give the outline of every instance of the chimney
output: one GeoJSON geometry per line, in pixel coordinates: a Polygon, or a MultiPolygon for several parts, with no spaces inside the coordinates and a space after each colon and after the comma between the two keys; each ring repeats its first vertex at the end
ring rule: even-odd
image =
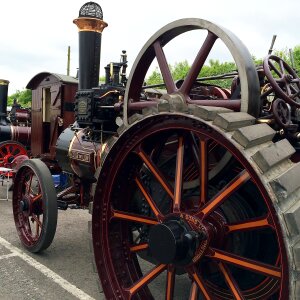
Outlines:
{"type": "Polygon", "coordinates": [[[99,83],[100,57],[101,47],[101,38],[103,29],[107,27],[107,23],[103,21],[103,15],[101,7],[97,3],[93,2],[86,2],[80,9],[79,13],[79,17],[72,22],[77,25],[79,32],[79,90],[86,89],[90,89],[94,87],[98,87],[99,83]]]}
{"type": "Polygon", "coordinates": [[[7,125],[7,105],[8,97],[7,99],[8,93],[8,88],[9,82],[8,80],[0,79],[0,125],[7,125]]]}

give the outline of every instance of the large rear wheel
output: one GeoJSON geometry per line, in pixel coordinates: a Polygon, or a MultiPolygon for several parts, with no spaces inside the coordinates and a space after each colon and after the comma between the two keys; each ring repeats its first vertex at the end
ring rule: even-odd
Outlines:
{"type": "Polygon", "coordinates": [[[298,206],[294,199],[300,185],[293,175],[299,171],[299,165],[290,163],[289,158],[294,148],[285,140],[272,144],[273,130],[265,124],[254,125],[255,118],[241,112],[217,115],[213,122],[203,121],[196,116],[177,113],[164,113],[148,116],[125,129],[106,157],[95,190],[92,226],[95,260],[106,299],[298,299],[298,282],[292,270],[297,270],[297,255],[299,246],[296,242],[299,231],[297,219],[298,206]],[[210,177],[209,173],[218,154],[231,153],[232,158],[216,176],[210,177]],[[276,153],[276,160],[268,159],[268,153],[276,153]]]}

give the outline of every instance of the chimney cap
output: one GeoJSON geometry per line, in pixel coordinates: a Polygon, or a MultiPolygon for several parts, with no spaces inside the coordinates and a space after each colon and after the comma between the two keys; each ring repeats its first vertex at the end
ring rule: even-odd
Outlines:
{"type": "Polygon", "coordinates": [[[79,17],[87,17],[96,18],[102,20],[103,20],[103,13],[101,8],[100,5],[94,2],[87,2],[80,8],[79,13],[79,17]]]}

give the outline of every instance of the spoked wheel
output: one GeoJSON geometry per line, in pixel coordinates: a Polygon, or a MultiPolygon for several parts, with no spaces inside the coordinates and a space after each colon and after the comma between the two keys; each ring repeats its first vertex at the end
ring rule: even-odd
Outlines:
{"type": "Polygon", "coordinates": [[[279,97],[286,101],[286,102],[292,106],[300,107],[300,78],[292,67],[287,64],[284,60],[277,56],[273,55],[268,55],[264,60],[263,65],[265,74],[272,87],[279,97]]]}
{"type": "Polygon", "coordinates": [[[294,192],[300,185],[293,175],[300,168],[287,160],[292,148],[286,140],[272,144],[273,130],[265,124],[252,125],[254,118],[248,115],[247,123],[243,112],[217,115],[213,123],[200,120],[197,116],[174,113],[163,113],[145,117],[125,129],[106,157],[95,189],[92,226],[95,260],[106,299],[276,299],[295,299],[297,282],[290,271],[295,270],[297,264],[293,255],[299,248],[293,241],[298,233],[296,218],[297,204],[293,203],[294,192]],[[232,160],[212,179],[209,175],[210,161],[212,153],[208,150],[212,144],[217,145],[218,151],[232,154],[232,160]],[[186,185],[191,164],[196,166],[197,185],[186,185]],[[267,152],[277,153],[275,162],[268,160],[267,152]],[[295,187],[286,188],[286,182],[295,183],[295,187]],[[230,129],[230,133],[224,132],[223,127],[230,129]],[[228,125],[224,125],[224,119],[230,120],[228,125]],[[237,126],[245,126],[233,132],[237,126]]]}
{"type": "Polygon", "coordinates": [[[38,159],[31,159],[23,162],[18,171],[15,178],[15,183],[13,193],[13,211],[16,228],[21,241],[25,248],[32,252],[39,252],[49,247],[54,237],[57,224],[57,202],[55,189],[51,174],[48,168],[43,162],[38,159]]]}
{"type": "MultiPolygon", "coordinates": [[[[246,112],[256,117],[260,114],[260,92],[258,76],[250,54],[242,42],[230,31],[218,25],[205,20],[204,19],[182,19],[171,23],[162,28],[149,39],[135,60],[128,79],[124,100],[124,125],[130,124],[129,117],[135,112],[130,108],[138,102],[142,102],[141,94],[144,81],[151,63],[156,59],[168,94],[167,100],[172,100],[186,104],[191,103],[199,105],[222,106],[246,112]],[[222,42],[230,52],[237,68],[241,90],[241,98],[228,101],[224,100],[224,95],[220,95],[220,101],[209,99],[193,97],[191,93],[197,78],[214,46],[218,40],[222,42]],[[175,38],[187,32],[196,30],[207,33],[206,38],[199,50],[194,60],[188,73],[180,86],[177,87],[172,77],[167,58],[164,51],[164,47],[175,38]]],[[[188,43],[187,51],[191,49],[188,43]]]]}
{"type": "Polygon", "coordinates": [[[27,151],[25,147],[21,143],[14,141],[6,141],[0,143],[0,167],[2,167],[11,168],[13,162],[18,156],[25,155],[27,156],[27,151]]]}

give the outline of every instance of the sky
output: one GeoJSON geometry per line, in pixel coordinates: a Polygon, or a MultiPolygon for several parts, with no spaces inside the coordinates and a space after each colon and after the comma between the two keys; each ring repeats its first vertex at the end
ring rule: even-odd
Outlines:
{"type": "MultiPolygon", "coordinates": [[[[103,8],[103,20],[109,24],[102,34],[100,77],[104,75],[104,66],[113,61],[119,62],[121,50],[126,50],[128,57],[128,72],[147,40],[161,28],[171,22],[184,18],[198,18],[210,21],[228,29],[236,35],[245,45],[251,54],[258,58],[266,57],[274,33],[277,37],[274,47],[275,51],[292,48],[300,44],[300,20],[299,16],[300,6],[300,0],[254,0],[250,1],[234,0],[204,0],[164,1],[160,0],[142,1],[131,0],[125,1],[100,0],[96,2],[103,8]]],[[[32,77],[43,71],[63,74],[67,73],[67,48],[71,47],[70,75],[75,76],[78,65],[78,30],[72,19],[77,18],[80,7],[87,1],[77,0],[53,0],[49,1],[39,0],[23,0],[5,1],[1,0],[0,5],[0,78],[9,80],[9,95],[18,90],[23,90],[32,77]]],[[[202,43],[197,38],[187,33],[187,37],[177,37],[173,44],[170,43],[167,54],[168,62],[172,64],[186,60],[191,63],[202,43]]],[[[226,49],[216,47],[212,52],[213,58],[222,61],[230,60],[226,49]]]]}

